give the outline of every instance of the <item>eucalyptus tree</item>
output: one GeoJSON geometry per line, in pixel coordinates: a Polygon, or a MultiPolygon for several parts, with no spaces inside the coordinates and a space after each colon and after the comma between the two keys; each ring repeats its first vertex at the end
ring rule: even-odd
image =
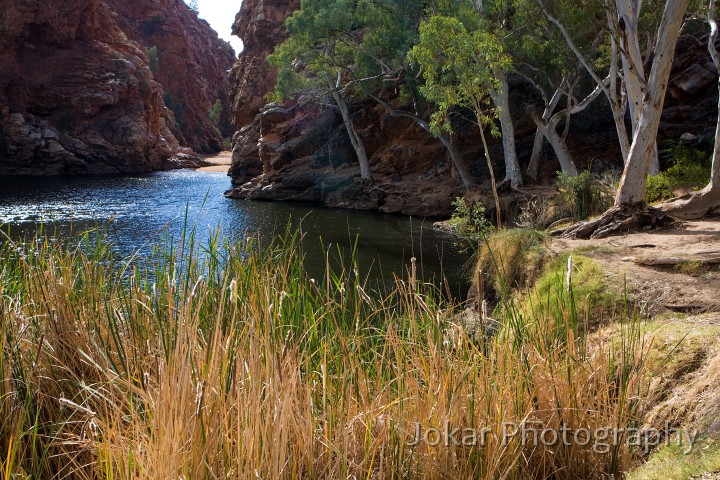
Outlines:
{"type": "Polygon", "coordinates": [[[410,119],[423,129],[436,137],[446,149],[453,165],[465,187],[469,188],[476,183],[462,153],[454,140],[453,133],[432,128],[430,116],[435,106],[419,98],[419,88],[424,80],[407,60],[408,54],[418,37],[418,27],[425,15],[427,2],[423,0],[386,0],[382,2],[371,1],[359,2],[360,15],[363,26],[362,39],[356,55],[357,76],[375,80],[362,83],[361,87],[365,94],[386,109],[391,115],[410,119]]]}
{"type": "MultiPolygon", "coordinates": [[[[649,81],[646,75],[646,65],[652,56],[659,24],[663,14],[663,0],[603,0],[599,2],[592,0],[537,0],[547,18],[559,29],[572,52],[607,98],[612,111],[623,161],[627,163],[633,138],[639,126],[642,105],[649,81]],[[592,12],[587,16],[596,22],[596,29],[599,35],[607,31],[606,40],[595,50],[606,59],[598,63],[596,57],[583,51],[575,35],[577,15],[568,13],[579,6],[592,12]],[[625,117],[629,110],[631,130],[627,131],[625,117]],[[565,25],[573,25],[572,32],[565,25]],[[648,45],[644,52],[640,45],[648,45]]],[[[660,171],[655,144],[648,172],[656,174],[660,171]]]]}
{"type": "MultiPolygon", "coordinates": [[[[642,205],[646,187],[646,180],[650,164],[655,151],[656,140],[671,70],[675,54],[675,48],[685,14],[691,0],[667,0],[657,31],[650,72],[642,103],[638,107],[640,111],[639,119],[629,151],[628,157],[615,200],[615,208],[597,220],[581,226],[569,232],[583,236],[602,236],[626,230],[632,223],[645,222],[654,223],[656,219],[643,214],[641,218],[628,217],[628,213],[642,205]]],[[[619,0],[627,2],[636,2],[639,0],[619,0]]]]}
{"type": "Polygon", "coordinates": [[[511,58],[505,53],[503,43],[492,33],[480,28],[469,29],[459,18],[439,15],[434,15],[420,25],[419,40],[410,53],[410,59],[420,67],[425,83],[420,87],[422,94],[439,107],[432,117],[432,128],[436,131],[452,132],[450,119],[451,113],[458,107],[472,109],[476,119],[490,176],[496,211],[498,227],[502,224],[500,202],[498,195],[494,171],[489,151],[485,129],[489,127],[492,134],[498,135],[496,124],[499,109],[492,105],[493,92],[497,91],[501,82],[495,75],[498,70],[507,70],[511,64],[511,58]]]}
{"type": "Polygon", "coordinates": [[[358,0],[302,0],[300,9],[293,13],[286,22],[289,38],[277,47],[272,55],[268,57],[268,62],[278,68],[278,77],[274,92],[274,99],[279,100],[295,96],[301,93],[313,92],[316,98],[331,96],[339,109],[351,143],[354,149],[360,165],[361,177],[366,180],[372,179],[369,161],[362,139],[353,122],[347,99],[365,79],[357,79],[354,72],[357,47],[361,33],[361,27],[358,23],[358,0]]]}
{"type": "MultiPolygon", "coordinates": [[[[490,86],[488,92],[493,102],[497,107],[497,114],[501,127],[506,170],[506,178],[514,188],[522,185],[523,181],[516,150],[515,133],[510,106],[510,91],[508,77],[508,70],[512,68],[512,63],[510,62],[505,65],[493,65],[493,74],[496,80],[495,85],[490,86]]],[[[478,28],[494,36],[496,40],[502,42],[512,29],[513,19],[516,9],[514,0],[473,0],[472,4],[479,20],[478,28]]]]}
{"type": "MultiPolygon", "coordinates": [[[[540,113],[532,105],[527,108],[530,117],[536,125],[537,131],[527,173],[530,178],[536,179],[540,162],[541,153],[546,141],[551,145],[564,173],[570,176],[576,176],[578,172],[566,143],[572,117],[586,109],[603,91],[598,87],[588,88],[588,77],[560,33],[549,22],[535,0],[516,0],[515,27],[505,41],[512,52],[515,71],[534,87],[543,100],[543,109],[540,113]],[[561,135],[556,129],[564,122],[564,130],[561,135]],[[576,98],[577,92],[584,92],[585,98],[576,98]]],[[[584,55],[598,59],[603,58],[598,48],[605,35],[596,31],[592,13],[582,5],[567,4],[564,14],[568,18],[573,18],[573,34],[584,55]]]]}

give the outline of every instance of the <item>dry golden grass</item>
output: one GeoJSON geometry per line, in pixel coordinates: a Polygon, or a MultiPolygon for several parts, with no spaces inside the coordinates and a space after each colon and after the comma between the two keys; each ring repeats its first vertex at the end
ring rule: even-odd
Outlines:
{"type": "Polygon", "coordinates": [[[463,340],[452,346],[443,345],[442,305],[427,286],[410,289],[399,279],[394,292],[383,296],[366,292],[355,271],[329,272],[322,283],[308,278],[302,267],[301,251],[295,244],[261,247],[250,241],[221,248],[214,239],[205,249],[161,247],[151,259],[113,260],[102,243],[87,242],[84,251],[39,241],[0,247],[1,314],[0,333],[0,478],[175,479],[221,478],[232,479],[397,479],[552,479],[601,478],[622,472],[635,458],[624,444],[607,453],[597,453],[590,446],[522,444],[517,437],[502,443],[504,422],[534,421],[543,428],[595,428],[635,426],[641,414],[637,397],[645,387],[641,373],[644,347],[636,323],[625,318],[618,328],[618,341],[589,342],[572,327],[572,302],[565,303],[566,321],[562,328],[549,328],[542,317],[530,319],[509,311],[502,334],[478,344],[463,340]],[[418,423],[425,428],[487,428],[485,446],[410,444],[418,423]]]}

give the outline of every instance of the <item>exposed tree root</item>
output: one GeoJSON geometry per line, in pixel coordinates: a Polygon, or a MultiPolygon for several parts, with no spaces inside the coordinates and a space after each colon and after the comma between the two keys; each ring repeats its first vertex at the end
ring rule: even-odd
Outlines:
{"type": "Polygon", "coordinates": [[[695,192],[676,198],[669,200],[659,207],[662,211],[677,218],[685,220],[697,220],[709,215],[716,213],[720,213],[720,188],[713,189],[708,187],[698,192],[695,192]]]}
{"type": "Polygon", "coordinates": [[[614,207],[595,220],[579,223],[566,229],[557,231],[552,233],[568,238],[593,239],[610,237],[639,231],[679,226],[681,222],[658,209],[650,207],[643,203],[614,207]]]}

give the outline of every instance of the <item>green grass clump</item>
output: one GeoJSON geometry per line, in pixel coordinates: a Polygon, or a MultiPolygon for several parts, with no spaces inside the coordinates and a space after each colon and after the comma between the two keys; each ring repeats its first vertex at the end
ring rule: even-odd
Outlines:
{"type": "Polygon", "coordinates": [[[622,310],[626,302],[603,282],[604,276],[601,267],[595,260],[579,254],[563,253],[554,258],[547,266],[542,275],[530,290],[521,296],[519,310],[527,318],[533,318],[543,322],[549,326],[555,325],[562,326],[562,319],[569,318],[574,322],[580,322],[592,329],[601,323],[603,319],[610,320],[615,311],[622,310]],[[572,256],[572,275],[568,276],[569,256],[572,256]],[[568,288],[568,277],[572,285],[572,289],[568,288]]]}
{"type": "MultiPolygon", "coordinates": [[[[312,279],[304,269],[302,249],[293,237],[264,246],[252,238],[224,245],[216,235],[205,245],[195,245],[191,234],[177,245],[168,241],[147,258],[116,259],[104,241],[85,238],[79,246],[39,239],[22,244],[0,243],[0,443],[2,478],[153,479],[163,478],[388,479],[504,478],[509,479],[598,479],[619,474],[635,462],[637,454],[624,444],[602,454],[589,445],[523,444],[518,436],[502,442],[505,422],[532,421],[537,428],[624,428],[638,423],[643,411],[635,400],[645,388],[642,372],[644,347],[635,318],[622,317],[615,342],[589,342],[571,319],[577,316],[572,303],[557,312],[557,322],[569,326],[561,334],[510,309],[503,323],[522,327],[490,339],[481,347],[463,337],[448,345],[442,313],[447,307],[430,286],[398,278],[394,292],[380,296],[368,290],[362,280],[362,265],[327,266],[325,278],[312,279]],[[485,445],[412,444],[417,423],[426,428],[486,428],[485,445]]],[[[563,291],[562,281],[546,279],[542,287],[548,302],[563,291]]],[[[581,259],[578,276],[592,269],[581,259]]]]}
{"type": "Polygon", "coordinates": [[[476,297],[490,294],[496,298],[509,297],[512,292],[530,285],[542,271],[547,254],[543,246],[547,236],[543,231],[531,229],[505,229],[492,232],[484,237],[480,244],[479,254],[474,271],[472,288],[476,297]]]}

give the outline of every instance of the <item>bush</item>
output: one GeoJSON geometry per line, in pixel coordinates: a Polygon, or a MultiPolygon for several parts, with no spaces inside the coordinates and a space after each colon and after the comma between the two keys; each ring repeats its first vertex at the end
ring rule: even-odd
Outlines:
{"type": "Polygon", "coordinates": [[[560,204],[567,207],[569,215],[578,220],[583,220],[593,215],[599,214],[605,211],[610,206],[612,194],[611,190],[600,182],[588,169],[575,177],[569,176],[561,172],[558,173],[558,178],[557,185],[560,192],[560,204]]]}
{"type": "Polygon", "coordinates": [[[149,59],[149,67],[153,73],[157,73],[159,69],[158,48],[157,46],[150,47],[147,51],[149,59]]]}
{"type": "Polygon", "coordinates": [[[671,157],[671,166],[665,171],[655,176],[648,176],[645,199],[646,203],[654,203],[669,199],[675,196],[674,191],[680,189],[689,189],[696,190],[702,188],[710,181],[710,167],[708,159],[704,152],[691,148],[679,143],[673,145],[669,150],[671,157]]]}
{"type": "Polygon", "coordinates": [[[453,203],[454,211],[450,220],[450,224],[457,235],[466,240],[472,244],[476,244],[481,241],[484,235],[492,226],[486,217],[485,207],[478,201],[470,203],[463,197],[457,197],[453,203]]]}
{"type": "Polygon", "coordinates": [[[488,235],[482,244],[474,272],[471,296],[480,299],[488,294],[495,299],[509,296],[511,292],[519,290],[533,283],[542,270],[546,256],[546,252],[543,246],[546,236],[544,232],[527,228],[503,230],[488,235]]]}

